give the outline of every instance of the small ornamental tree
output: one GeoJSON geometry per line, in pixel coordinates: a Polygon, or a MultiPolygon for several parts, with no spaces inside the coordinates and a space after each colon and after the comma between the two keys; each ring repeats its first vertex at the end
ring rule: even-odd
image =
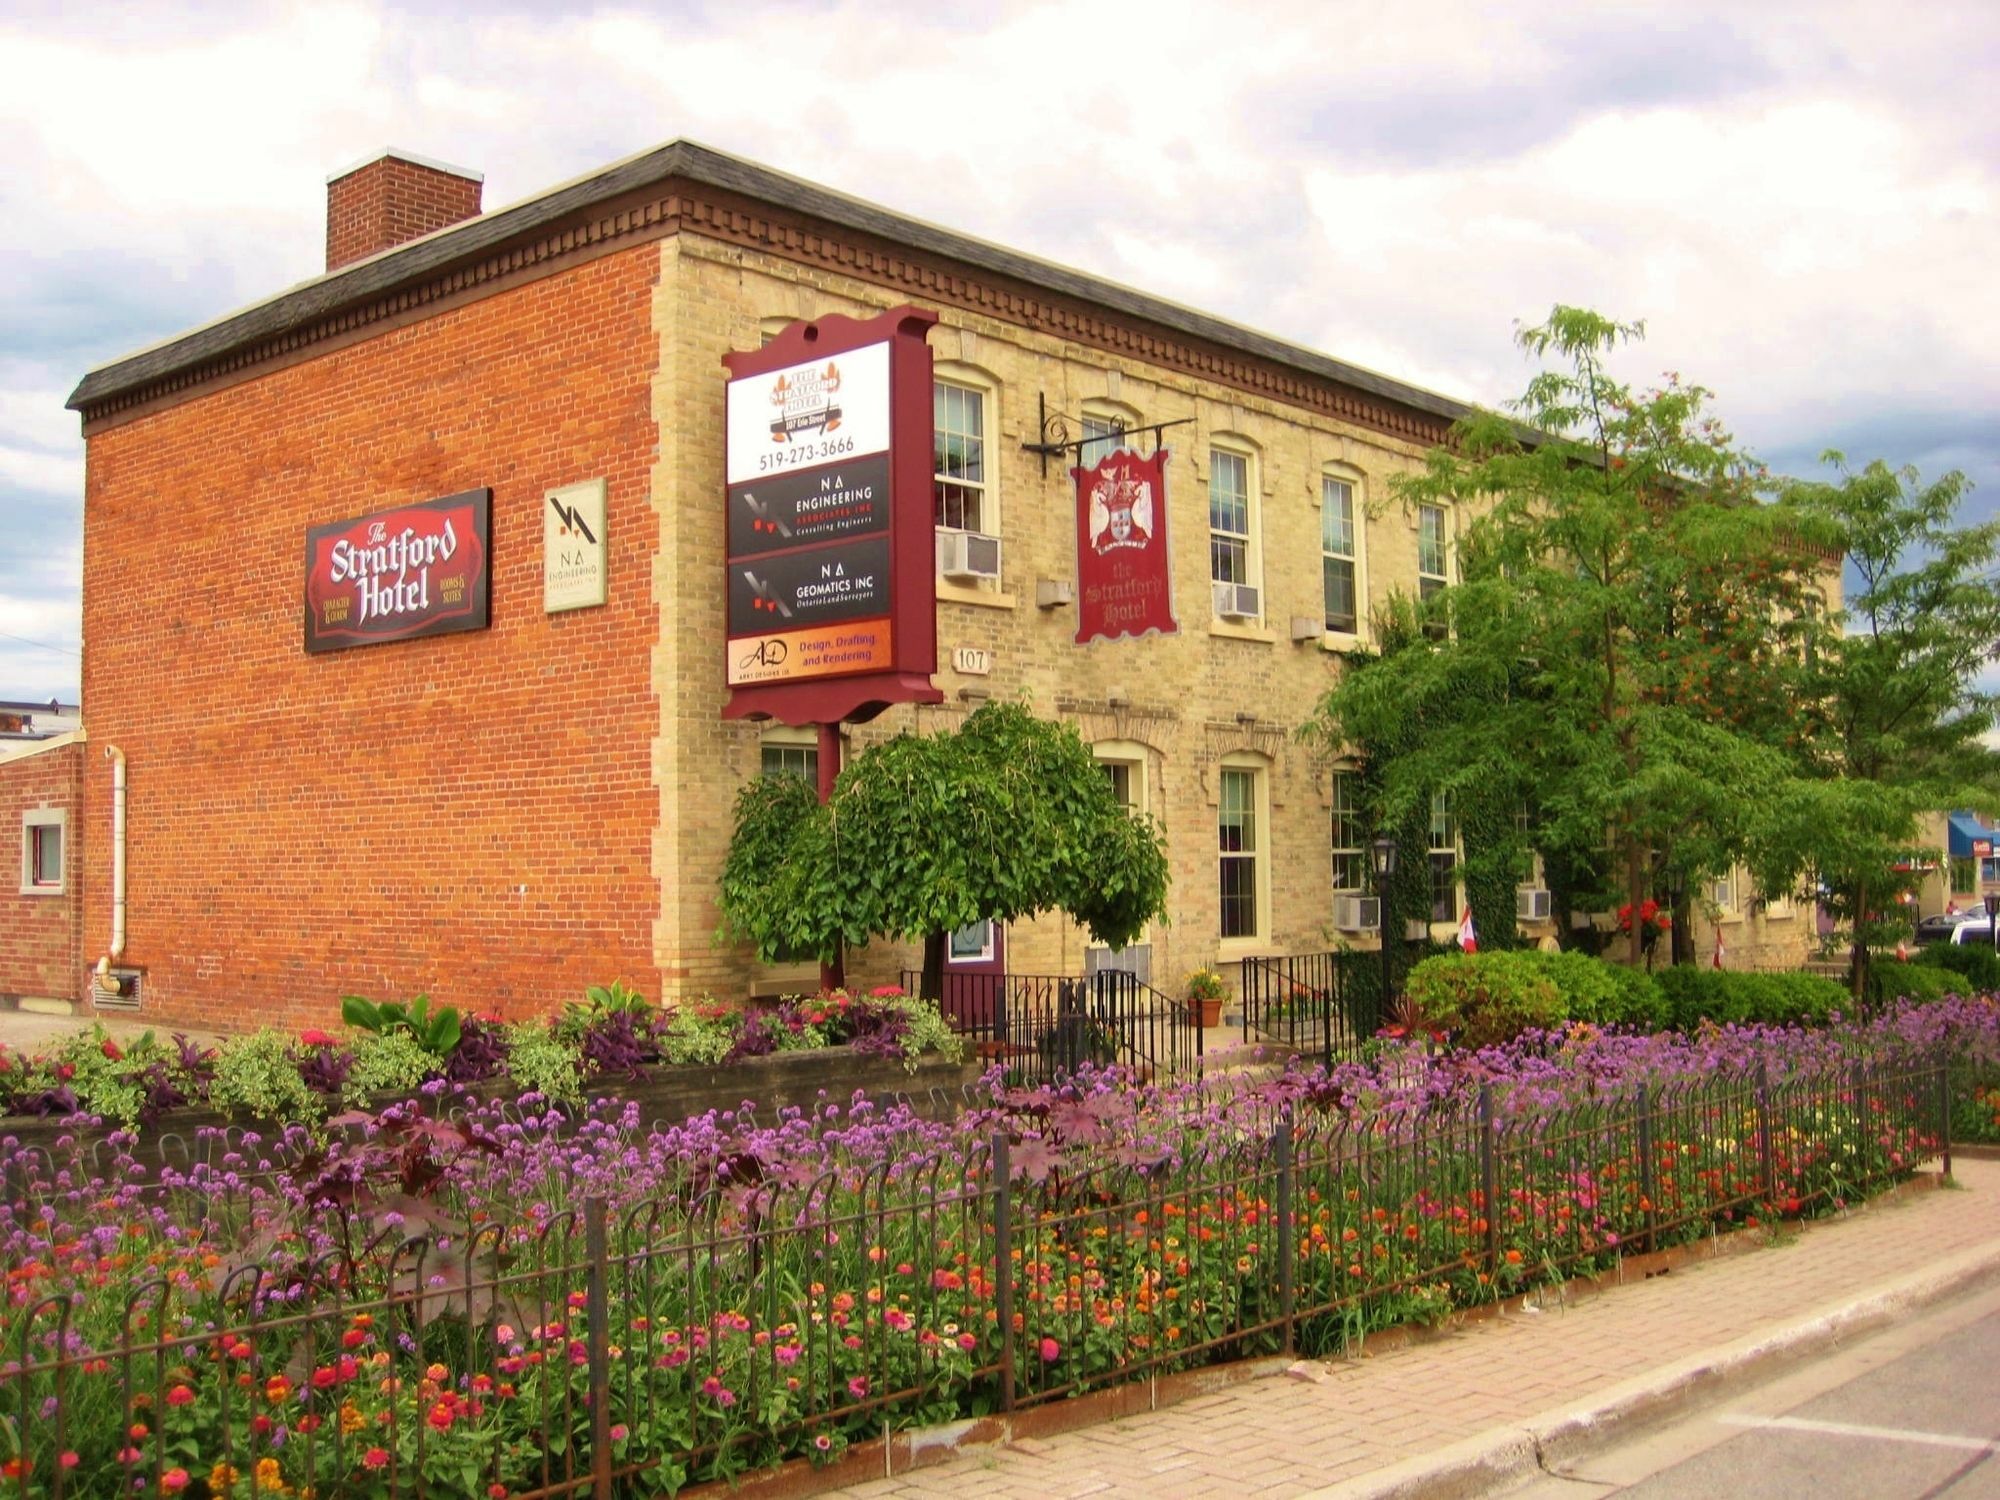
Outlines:
{"type": "Polygon", "coordinates": [[[1048,910],[1063,910],[1109,947],[1123,947],[1164,910],[1169,873],[1158,824],[1132,815],[1117,799],[1099,764],[1072,726],[1037,719],[1019,704],[987,703],[955,732],[900,736],[862,751],[842,772],[824,806],[799,777],[753,781],[738,796],[735,830],[720,886],[725,935],[752,943],[761,959],[810,953],[828,961],[841,949],[878,937],[925,942],[925,989],[935,994],[948,933],[977,921],[1013,922],[1048,910]]]}

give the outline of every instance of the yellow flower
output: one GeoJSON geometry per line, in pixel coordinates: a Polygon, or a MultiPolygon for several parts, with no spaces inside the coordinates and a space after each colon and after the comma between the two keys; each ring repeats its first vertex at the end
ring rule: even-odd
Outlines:
{"type": "Polygon", "coordinates": [[[287,1488],[282,1478],[279,1461],[274,1458],[266,1457],[258,1461],[255,1467],[255,1486],[258,1490],[279,1493],[283,1493],[287,1488]]]}
{"type": "Polygon", "coordinates": [[[235,1485],[239,1472],[231,1465],[225,1462],[219,1462],[211,1469],[208,1479],[210,1487],[217,1492],[226,1493],[235,1485]]]}

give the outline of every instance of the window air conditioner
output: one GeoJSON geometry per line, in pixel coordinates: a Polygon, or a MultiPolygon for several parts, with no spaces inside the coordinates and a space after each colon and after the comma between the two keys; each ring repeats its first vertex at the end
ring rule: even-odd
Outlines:
{"type": "Polygon", "coordinates": [[[1258,588],[1245,584],[1217,582],[1213,586],[1214,612],[1218,617],[1229,619],[1257,619],[1261,613],[1261,602],[1258,588]]]}
{"type": "Polygon", "coordinates": [[[975,532],[943,530],[938,532],[938,566],[940,575],[949,581],[973,582],[1000,579],[1000,538],[975,532]]]}
{"type": "Polygon", "coordinates": [[[1551,892],[1546,889],[1526,886],[1517,887],[1517,921],[1544,921],[1550,919],[1552,908],[1551,892]]]}
{"type": "Polygon", "coordinates": [[[1136,943],[1117,950],[1095,946],[1086,947],[1084,951],[1084,971],[1087,978],[1102,972],[1123,972],[1132,974],[1143,983],[1150,983],[1152,947],[1150,943],[1136,943]]]}
{"type": "Polygon", "coordinates": [[[1377,930],[1380,926],[1380,898],[1359,896],[1336,896],[1334,903],[1334,926],[1339,930],[1347,932],[1364,932],[1377,930]]]}

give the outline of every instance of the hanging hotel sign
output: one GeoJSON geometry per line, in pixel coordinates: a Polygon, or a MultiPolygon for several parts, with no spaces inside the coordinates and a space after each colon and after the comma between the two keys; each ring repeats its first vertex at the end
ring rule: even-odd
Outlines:
{"type": "Polygon", "coordinates": [[[761,349],[723,356],[731,377],[726,388],[726,717],[775,717],[793,725],[866,719],[895,701],[941,701],[929,678],[936,671],[934,549],[930,496],[933,457],[931,357],[925,336],[936,315],[907,305],[864,321],[836,315],[794,324],[761,349]]]}
{"type": "Polygon", "coordinates": [[[1167,540],[1166,465],[1168,450],[1161,448],[1145,458],[1126,450],[1115,451],[1090,468],[1075,467],[1078,570],[1078,643],[1175,633],[1167,540]]]}
{"type": "Polygon", "coordinates": [[[491,490],[479,489],[309,529],[307,537],[307,574],[305,590],[305,647],[310,653],[487,627],[489,615],[489,523],[491,490]]]}
{"type": "Polygon", "coordinates": [[[606,529],[606,481],[598,478],[547,492],[542,514],[544,547],[543,570],[545,612],[552,613],[602,605],[607,602],[608,552],[606,529]]]}

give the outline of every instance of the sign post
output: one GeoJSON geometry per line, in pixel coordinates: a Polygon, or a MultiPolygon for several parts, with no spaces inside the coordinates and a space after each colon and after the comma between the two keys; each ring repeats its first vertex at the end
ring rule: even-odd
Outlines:
{"type": "MultiPolygon", "coordinates": [[[[727,353],[726,424],[726,718],[765,718],[818,727],[818,791],[827,801],[840,768],[840,723],[868,721],[896,702],[942,702],[937,686],[935,552],[931,491],[934,460],[932,358],[926,338],[937,314],[907,304],[862,321],[837,314],[793,324],[759,350],[727,353]]],[[[822,969],[822,984],[837,987],[842,977],[839,959],[822,969]]]]}

